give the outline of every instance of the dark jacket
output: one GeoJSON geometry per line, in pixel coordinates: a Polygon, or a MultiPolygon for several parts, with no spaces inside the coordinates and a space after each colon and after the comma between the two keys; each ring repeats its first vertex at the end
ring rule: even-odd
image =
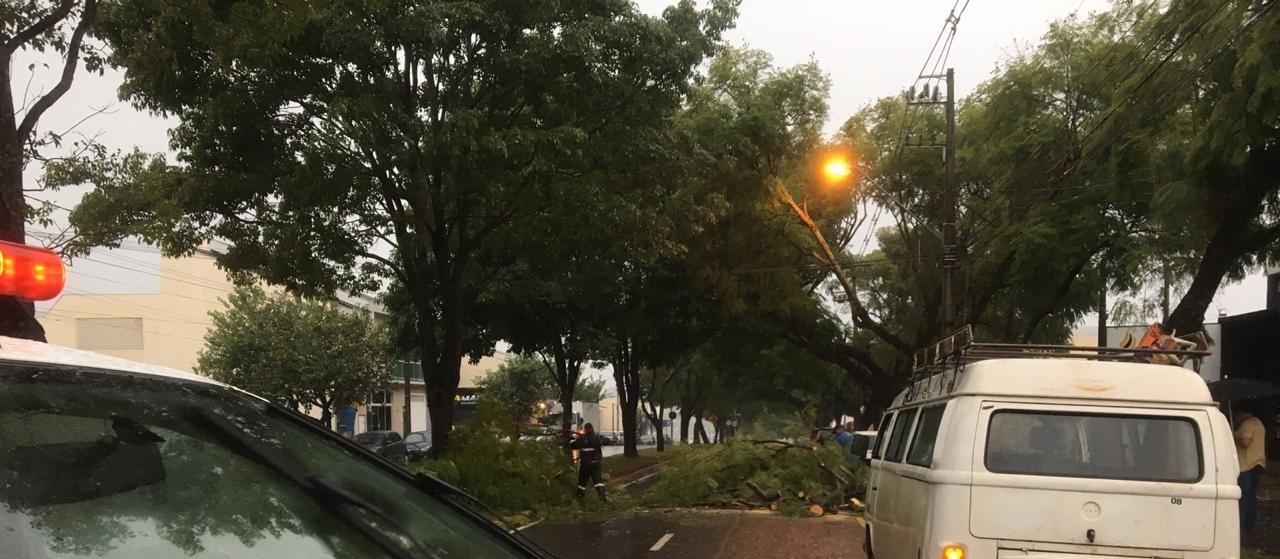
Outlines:
{"type": "Polygon", "coordinates": [[[602,461],[602,452],[603,442],[600,436],[595,433],[590,433],[571,440],[570,448],[579,450],[579,456],[582,463],[598,463],[602,461]]]}

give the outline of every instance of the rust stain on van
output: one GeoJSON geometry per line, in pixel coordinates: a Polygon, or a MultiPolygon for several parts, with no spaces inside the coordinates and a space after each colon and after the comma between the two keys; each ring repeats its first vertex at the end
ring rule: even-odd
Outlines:
{"type": "Polygon", "coordinates": [[[1115,385],[1107,383],[1101,380],[1095,379],[1082,379],[1074,381],[1073,386],[1078,389],[1086,392],[1097,393],[1103,393],[1111,391],[1115,389],[1115,385]]]}

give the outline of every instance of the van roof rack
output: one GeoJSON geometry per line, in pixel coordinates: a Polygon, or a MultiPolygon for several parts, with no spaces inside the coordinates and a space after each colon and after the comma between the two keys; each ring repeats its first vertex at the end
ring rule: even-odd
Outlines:
{"type": "Polygon", "coordinates": [[[1210,355],[1210,350],[1188,348],[1165,349],[1153,348],[1127,348],[1042,344],[990,343],[974,341],[971,325],[967,325],[936,343],[919,350],[913,354],[913,364],[907,401],[915,400],[922,388],[926,394],[932,393],[933,383],[926,387],[918,387],[921,380],[941,373],[950,372],[949,383],[939,379],[939,393],[949,393],[953,390],[959,372],[965,365],[989,359],[1018,358],[1022,359],[1049,358],[1057,359],[1068,358],[1117,362],[1158,362],[1161,356],[1179,363],[1189,359],[1199,360],[1210,355]]]}

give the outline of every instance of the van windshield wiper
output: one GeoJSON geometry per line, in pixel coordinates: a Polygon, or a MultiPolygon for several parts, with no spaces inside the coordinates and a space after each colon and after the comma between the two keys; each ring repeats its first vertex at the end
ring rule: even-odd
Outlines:
{"type": "Polygon", "coordinates": [[[394,559],[418,559],[418,555],[413,554],[402,544],[368,521],[367,517],[356,511],[363,511],[388,524],[395,532],[403,535],[403,539],[430,556],[437,556],[422,548],[394,518],[374,505],[334,483],[317,476],[308,474],[287,457],[264,444],[227,419],[204,409],[198,409],[193,412],[202,424],[218,434],[234,443],[258,462],[272,469],[303,490],[304,494],[316,501],[326,511],[343,520],[373,544],[394,559]]]}

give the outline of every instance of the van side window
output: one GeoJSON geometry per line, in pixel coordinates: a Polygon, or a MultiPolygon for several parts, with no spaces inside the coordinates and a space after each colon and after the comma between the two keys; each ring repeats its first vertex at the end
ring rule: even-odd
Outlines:
{"type": "Polygon", "coordinates": [[[907,463],[918,466],[931,467],[936,439],[946,406],[945,403],[923,408],[915,430],[915,435],[912,439],[911,448],[907,455],[907,463]]]}
{"type": "Polygon", "coordinates": [[[880,459],[885,449],[888,438],[889,432],[894,416],[894,412],[885,412],[879,425],[879,429],[872,455],[872,459],[880,459]]]}
{"type": "Polygon", "coordinates": [[[917,407],[899,412],[898,417],[893,426],[893,431],[889,440],[885,459],[894,462],[901,462],[906,449],[906,440],[910,433],[916,416],[919,410],[917,407]]]}

